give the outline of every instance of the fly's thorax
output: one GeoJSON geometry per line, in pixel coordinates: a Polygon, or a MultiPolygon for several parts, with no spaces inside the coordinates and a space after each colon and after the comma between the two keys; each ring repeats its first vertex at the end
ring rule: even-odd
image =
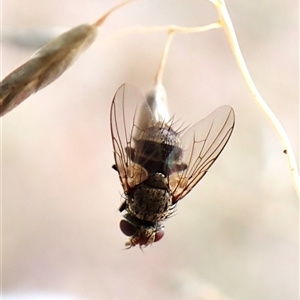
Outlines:
{"type": "Polygon", "coordinates": [[[167,179],[163,174],[157,173],[149,176],[147,180],[136,186],[126,200],[127,204],[127,211],[138,219],[151,222],[155,222],[163,220],[167,218],[171,213],[173,209],[172,197],[169,191],[167,179]]]}
{"type": "Polygon", "coordinates": [[[151,174],[144,183],[149,187],[155,188],[157,189],[168,190],[168,182],[167,178],[164,174],[160,173],[154,173],[156,174],[151,174]]]}

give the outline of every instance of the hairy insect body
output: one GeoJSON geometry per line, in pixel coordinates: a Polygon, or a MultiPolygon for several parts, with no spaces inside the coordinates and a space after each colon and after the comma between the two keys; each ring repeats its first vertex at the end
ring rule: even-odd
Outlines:
{"type": "Polygon", "coordinates": [[[181,168],[179,165],[182,155],[182,150],[180,147],[180,141],[176,132],[170,127],[165,124],[156,124],[158,125],[147,128],[143,134],[141,139],[135,139],[135,149],[130,148],[126,148],[127,154],[131,160],[141,166],[150,174],[160,173],[166,176],[170,175],[174,170],[175,165],[179,169],[183,169],[187,167],[183,163],[181,168]]]}
{"type": "Polygon", "coordinates": [[[128,246],[135,246],[136,243],[141,244],[144,239],[146,245],[151,244],[155,239],[157,232],[161,232],[163,229],[161,222],[170,216],[174,211],[176,204],[173,204],[167,176],[172,172],[172,168],[180,159],[181,148],[179,146],[180,142],[176,134],[171,127],[161,126],[154,126],[146,129],[141,139],[135,141],[135,148],[127,148],[127,154],[132,161],[138,164],[147,171],[148,175],[147,179],[134,187],[127,196],[125,202],[121,207],[120,210],[126,209],[127,213],[124,217],[130,223],[139,228],[130,239],[128,246]],[[174,151],[175,155],[171,155],[174,151]]]}
{"type": "Polygon", "coordinates": [[[172,202],[171,194],[168,189],[167,179],[163,174],[159,173],[149,175],[149,178],[134,188],[131,195],[128,195],[127,202],[126,200],[128,213],[133,215],[140,220],[151,222],[156,222],[161,221],[165,219],[172,213],[174,206],[172,202]]]}
{"type": "Polygon", "coordinates": [[[218,157],[228,142],[234,127],[234,110],[229,106],[223,106],[218,108],[206,117],[197,123],[180,130],[174,129],[174,121],[166,112],[166,107],[162,108],[161,101],[152,101],[148,95],[146,101],[138,90],[128,84],[124,84],[116,91],[111,107],[110,121],[115,163],[113,167],[118,173],[124,192],[125,199],[118,211],[125,213],[120,223],[120,229],[130,239],[125,245],[129,248],[137,245],[142,246],[147,246],[160,240],[164,234],[163,222],[173,213],[178,202],[186,196],[203,177],[218,157]]]}

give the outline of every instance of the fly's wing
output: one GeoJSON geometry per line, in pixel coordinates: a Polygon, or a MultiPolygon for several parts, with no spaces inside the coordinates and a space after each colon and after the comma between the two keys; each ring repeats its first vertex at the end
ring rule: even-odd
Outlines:
{"type": "Polygon", "coordinates": [[[128,84],[123,84],[117,91],[112,102],[110,114],[110,120],[112,140],[114,151],[115,166],[119,174],[120,180],[124,190],[125,194],[129,193],[131,188],[132,188],[143,181],[148,177],[147,171],[141,166],[134,162],[135,150],[135,144],[136,140],[141,139],[145,130],[153,120],[151,111],[140,91],[133,86],[128,84]]]}
{"type": "Polygon", "coordinates": [[[177,164],[178,168],[176,173],[176,163],[173,168],[173,172],[169,177],[169,185],[172,192],[173,202],[174,203],[185,197],[206,173],[221,153],[228,141],[230,137],[234,127],[235,118],[233,109],[229,106],[221,106],[205,118],[194,125],[181,137],[182,147],[182,151],[181,164],[177,164]],[[185,168],[179,167],[183,165],[187,167],[185,168]]]}

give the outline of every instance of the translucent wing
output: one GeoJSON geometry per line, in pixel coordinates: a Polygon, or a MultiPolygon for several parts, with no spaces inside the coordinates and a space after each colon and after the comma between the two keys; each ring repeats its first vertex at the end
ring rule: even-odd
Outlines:
{"type": "Polygon", "coordinates": [[[163,149],[161,149],[159,141],[154,140],[159,136],[158,132],[167,125],[160,121],[167,116],[167,106],[164,111],[161,108],[164,103],[159,100],[163,99],[159,93],[164,93],[160,89],[145,100],[142,94],[134,86],[127,84],[123,84],[117,91],[112,102],[110,115],[111,131],[116,167],[125,193],[129,193],[132,188],[146,179],[149,172],[154,172],[161,166],[163,159],[163,149]],[[158,105],[160,109],[158,113],[158,105]]]}
{"type": "Polygon", "coordinates": [[[222,151],[227,143],[230,137],[234,127],[235,118],[233,109],[229,106],[221,106],[205,118],[197,123],[186,131],[181,137],[182,147],[182,163],[186,165],[186,169],[176,171],[176,164],[173,169],[173,173],[169,177],[169,183],[173,198],[174,203],[185,197],[206,173],[215,161],[222,151]]]}

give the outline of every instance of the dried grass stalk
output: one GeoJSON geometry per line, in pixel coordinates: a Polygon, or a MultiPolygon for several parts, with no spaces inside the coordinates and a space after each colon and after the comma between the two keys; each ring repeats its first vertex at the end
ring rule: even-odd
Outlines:
{"type": "Polygon", "coordinates": [[[33,55],[31,59],[15,70],[2,80],[0,84],[0,117],[12,110],[32,94],[45,87],[58,78],[78,57],[82,53],[91,45],[96,38],[97,34],[97,28],[100,27],[113,12],[123,6],[136,0],[126,0],[116,5],[104,14],[104,15],[91,25],[87,24],[80,25],[60,35],[41,48],[33,55]]]}
{"type": "Polygon", "coordinates": [[[4,78],[0,84],[0,89],[1,93],[0,98],[0,116],[4,115],[10,111],[32,94],[45,87],[56,79],[76,60],[78,56],[90,46],[97,36],[97,28],[95,25],[83,24],[72,29],[62,34],[48,43],[37,51],[30,60],[25,63],[4,78]]]}

